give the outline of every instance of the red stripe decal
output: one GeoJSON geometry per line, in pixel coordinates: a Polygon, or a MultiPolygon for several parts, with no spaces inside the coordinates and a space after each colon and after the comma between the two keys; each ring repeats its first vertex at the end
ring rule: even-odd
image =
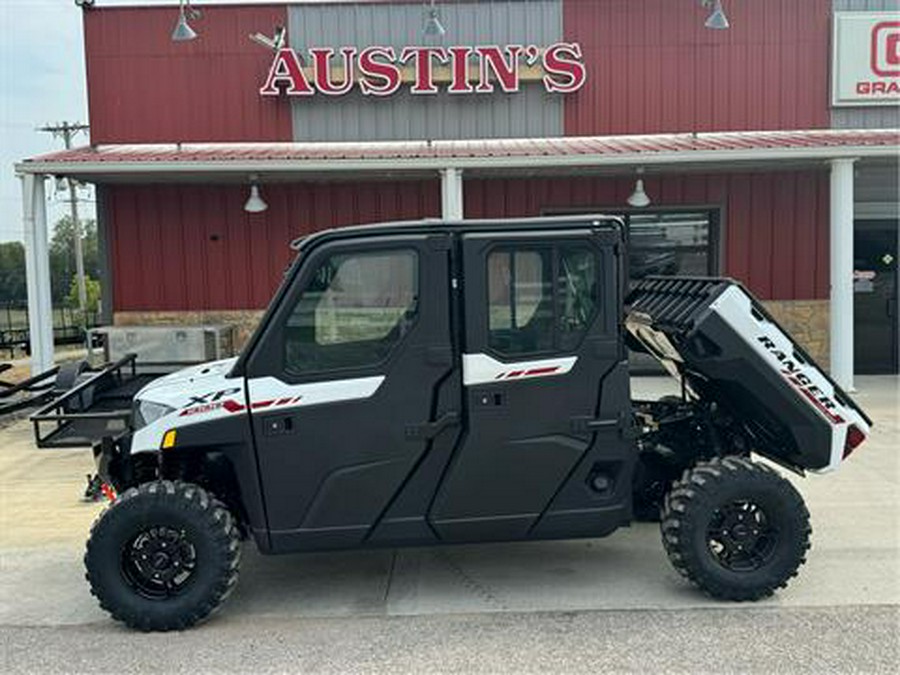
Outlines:
{"type": "Polygon", "coordinates": [[[841,417],[832,413],[814,397],[811,393],[802,388],[798,390],[811,401],[815,407],[819,410],[829,419],[835,424],[842,424],[845,420],[841,417]]]}
{"type": "Polygon", "coordinates": [[[544,367],[532,369],[529,370],[524,374],[530,376],[543,375],[550,374],[559,370],[561,366],[547,366],[549,367],[544,367]]]}
{"type": "Polygon", "coordinates": [[[223,402],[222,407],[231,413],[234,413],[242,411],[246,409],[246,407],[234,400],[230,399],[223,402]]]}
{"type": "Polygon", "coordinates": [[[795,389],[804,396],[828,419],[834,424],[841,424],[846,421],[840,416],[833,413],[820,401],[810,392],[805,388],[803,384],[794,377],[790,371],[786,370],[781,371],[786,377],[787,381],[794,385],[795,389]]]}

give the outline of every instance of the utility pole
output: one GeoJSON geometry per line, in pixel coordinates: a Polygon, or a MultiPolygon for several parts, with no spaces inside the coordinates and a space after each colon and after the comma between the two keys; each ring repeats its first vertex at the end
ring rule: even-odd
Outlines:
{"type": "MultiPolygon", "coordinates": [[[[86,328],[87,324],[87,302],[81,227],[78,212],[78,204],[76,188],[76,181],[68,176],[67,181],[69,193],[70,210],[73,228],[74,249],[76,268],[76,279],[80,312],[86,328]]],[[[85,132],[90,128],[86,124],[64,122],[54,125],[46,125],[37,130],[44,132],[52,133],[54,137],[61,137],[67,150],[72,148],[72,137],[81,132],[85,132]]]]}

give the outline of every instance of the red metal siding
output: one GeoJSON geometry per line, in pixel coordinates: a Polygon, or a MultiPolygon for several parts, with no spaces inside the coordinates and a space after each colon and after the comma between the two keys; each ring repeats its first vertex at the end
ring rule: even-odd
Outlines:
{"type": "Polygon", "coordinates": [[[746,0],[726,3],[731,29],[720,32],[703,27],[706,14],[696,0],[562,0],[565,39],[581,43],[588,68],[588,82],[580,92],[565,98],[565,134],[590,135],[729,130],[807,129],[828,127],[829,0],[746,0]]]}
{"type": "Polygon", "coordinates": [[[145,185],[110,185],[107,189],[107,208],[113,275],[114,311],[149,310],[153,311],[251,309],[266,307],[292,255],[288,244],[298,236],[330,227],[369,222],[437,217],[440,211],[440,189],[438,181],[312,184],[268,184],[261,189],[270,209],[261,214],[251,215],[242,211],[247,195],[247,186],[145,185]]]}
{"type": "Polygon", "coordinates": [[[175,43],[169,39],[178,10],[172,7],[92,9],[84,12],[84,26],[89,107],[92,143],[254,141],[291,141],[292,135],[290,107],[280,100],[261,96],[257,92],[270,64],[272,53],[248,40],[247,34],[260,31],[271,35],[274,25],[286,25],[286,7],[257,5],[234,7],[202,6],[203,17],[193,23],[200,37],[191,42],[175,43]]]}
{"type": "MultiPolygon", "coordinates": [[[[763,299],[819,299],[828,297],[829,180],[826,171],[801,172],[786,172],[718,174],[691,174],[679,176],[646,177],[645,186],[656,207],[688,205],[718,206],[722,209],[723,273],[741,280],[763,299]]],[[[583,207],[597,211],[622,209],[634,186],[634,178],[573,177],[555,178],[465,180],[465,214],[466,218],[523,217],[540,215],[543,210],[583,207]]]]}

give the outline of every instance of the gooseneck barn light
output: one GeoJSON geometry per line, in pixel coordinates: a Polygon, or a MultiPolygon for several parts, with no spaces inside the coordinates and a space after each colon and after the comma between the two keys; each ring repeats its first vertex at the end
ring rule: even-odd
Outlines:
{"type": "Polygon", "coordinates": [[[189,24],[188,21],[198,19],[201,15],[200,11],[193,8],[190,4],[190,0],[180,0],[179,15],[175,26],[171,35],[171,40],[177,42],[194,40],[198,35],[189,24]]]}
{"type": "Polygon", "coordinates": [[[280,25],[276,25],[273,36],[271,38],[264,34],[259,32],[249,35],[250,40],[262,46],[277,52],[285,46],[286,40],[286,28],[280,25]]]}
{"type": "Polygon", "coordinates": [[[706,28],[718,30],[728,29],[730,24],[723,8],[721,0],[702,0],[703,7],[708,7],[712,6],[712,11],[704,24],[706,28]]]}
{"type": "Polygon", "coordinates": [[[627,198],[627,202],[631,207],[642,208],[648,206],[652,201],[645,191],[643,179],[641,177],[644,171],[643,168],[638,168],[637,173],[638,177],[636,181],[634,190],[631,195],[627,198]]]}
{"type": "Polygon", "coordinates": [[[268,206],[261,196],[259,188],[257,183],[258,177],[254,175],[250,177],[251,184],[249,197],[248,198],[244,205],[244,210],[249,213],[259,213],[267,210],[268,206]]]}
{"type": "Polygon", "coordinates": [[[435,3],[435,0],[431,0],[430,4],[427,9],[425,22],[423,32],[426,36],[442,36],[447,32],[440,19],[440,13],[435,3]]]}

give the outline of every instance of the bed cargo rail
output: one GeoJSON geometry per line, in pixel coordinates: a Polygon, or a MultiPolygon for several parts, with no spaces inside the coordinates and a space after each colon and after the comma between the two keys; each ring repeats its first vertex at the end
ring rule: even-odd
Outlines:
{"type": "Polygon", "coordinates": [[[639,282],[628,295],[625,323],[632,347],[651,354],[695,396],[721,404],[742,423],[753,440],[755,451],[795,470],[831,471],[870,434],[872,422],[854,402],[739,283],[726,278],[649,277],[639,282]]]}

